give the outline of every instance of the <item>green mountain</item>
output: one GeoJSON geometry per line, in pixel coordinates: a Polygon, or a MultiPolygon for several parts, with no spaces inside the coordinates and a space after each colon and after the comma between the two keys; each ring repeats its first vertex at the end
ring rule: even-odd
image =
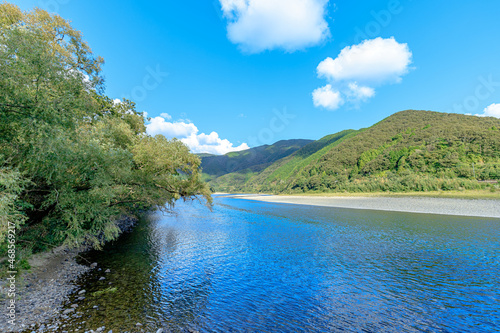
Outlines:
{"type": "Polygon", "coordinates": [[[202,161],[203,174],[205,175],[205,179],[211,180],[223,175],[235,172],[259,172],[263,170],[274,162],[295,152],[309,143],[314,142],[313,140],[294,139],[292,140],[285,140],[279,141],[271,145],[265,145],[238,152],[233,152],[222,155],[198,154],[202,161]]]}
{"type": "MultiPolygon", "coordinates": [[[[288,156],[280,159],[261,170],[236,170],[219,176],[210,182],[212,188],[218,191],[271,192],[282,193],[305,192],[312,191],[327,192],[418,191],[471,189],[482,188],[486,186],[482,181],[500,179],[500,119],[424,111],[409,110],[396,113],[368,128],[359,130],[348,130],[327,136],[304,146],[288,156]]],[[[239,152],[244,156],[245,152],[239,152]]]]}

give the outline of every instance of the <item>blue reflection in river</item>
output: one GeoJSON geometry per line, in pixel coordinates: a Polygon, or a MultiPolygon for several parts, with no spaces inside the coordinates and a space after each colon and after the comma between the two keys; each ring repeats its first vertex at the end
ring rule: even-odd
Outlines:
{"type": "Polygon", "coordinates": [[[161,327],[180,332],[191,330],[218,332],[325,332],[329,331],[406,332],[426,331],[439,332],[489,332],[497,330],[500,325],[500,268],[498,257],[500,246],[500,220],[493,219],[327,208],[265,203],[229,198],[216,198],[213,213],[197,202],[178,203],[174,214],[164,215],[157,213],[147,216],[134,231],[107,247],[105,252],[90,252],[86,259],[99,262],[99,267],[112,269],[105,281],[99,281],[102,271],[94,271],[84,276],[79,283],[91,294],[113,286],[118,291],[100,293],[83,301],[79,309],[83,314],[81,318],[68,320],[67,327],[77,327],[85,319],[84,327],[94,329],[105,324],[107,330],[134,331],[136,322],[142,322],[144,331],[154,331],[161,327]]]}

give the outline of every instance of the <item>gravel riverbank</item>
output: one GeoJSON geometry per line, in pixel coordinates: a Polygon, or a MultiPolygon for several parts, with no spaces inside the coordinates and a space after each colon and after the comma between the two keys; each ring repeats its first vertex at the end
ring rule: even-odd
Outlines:
{"type": "MultiPolygon", "coordinates": [[[[55,318],[61,314],[62,305],[68,295],[76,289],[74,282],[78,276],[90,269],[90,267],[78,264],[75,259],[78,254],[82,249],[68,250],[63,247],[59,247],[50,252],[45,253],[33,256],[30,260],[31,271],[22,273],[16,277],[16,300],[15,304],[16,314],[14,326],[7,321],[11,318],[4,315],[0,319],[0,332],[20,332],[36,325],[44,323],[55,318]]],[[[8,305],[11,299],[7,297],[8,288],[5,277],[0,284],[0,294],[2,298],[2,308],[6,311],[8,305]]],[[[52,332],[48,327],[47,332],[52,332]]]]}
{"type": "MultiPolygon", "coordinates": [[[[88,271],[95,268],[99,269],[95,263],[88,263],[84,265],[78,264],[76,259],[79,254],[89,248],[85,247],[75,249],[71,249],[61,246],[50,251],[34,255],[28,260],[32,269],[17,274],[15,282],[16,293],[15,309],[16,313],[15,324],[9,323],[8,307],[12,299],[8,297],[9,288],[8,275],[0,280],[0,303],[4,311],[0,317],[0,332],[31,332],[32,328],[39,332],[64,332],[64,326],[59,325],[60,320],[76,312],[77,304],[71,309],[63,309],[63,305],[69,301],[69,295],[74,294],[77,290],[76,282],[79,276],[88,271]]],[[[117,223],[122,233],[131,231],[137,222],[137,218],[124,216],[117,223]]],[[[79,298],[85,297],[85,291],[80,291],[79,298]]]]}
{"type": "Polygon", "coordinates": [[[449,215],[485,217],[500,218],[500,200],[468,199],[435,198],[431,197],[365,197],[345,196],[331,197],[271,195],[226,195],[228,197],[274,203],[282,203],[306,205],[344,208],[359,209],[378,210],[449,215]]]}

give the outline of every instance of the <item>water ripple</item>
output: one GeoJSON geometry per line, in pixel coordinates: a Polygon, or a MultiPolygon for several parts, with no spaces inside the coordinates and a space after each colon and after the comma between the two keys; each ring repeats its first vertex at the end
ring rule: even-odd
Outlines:
{"type": "MultiPolygon", "coordinates": [[[[137,229],[106,248],[106,252],[90,252],[87,258],[112,271],[107,279],[119,291],[86,298],[79,307],[83,314],[83,318],[67,320],[67,328],[76,328],[86,319],[86,327],[94,329],[104,324],[114,331],[134,331],[136,322],[143,322],[145,331],[155,331],[162,326],[178,333],[189,329],[204,332],[487,332],[500,331],[500,268],[498,257],[500,246],[500,220],[429,215],[270,204],[226,198],[216,198],[213,213],[198,203],[180,203],[174,215],[150,214],[137,229]],[[99,312],[92,309],[97,303],[99,312]]],[[[94,271],[83,277],[79,283],[91,293],[109,286],[97,280],[101,273],[94,271]]]]}

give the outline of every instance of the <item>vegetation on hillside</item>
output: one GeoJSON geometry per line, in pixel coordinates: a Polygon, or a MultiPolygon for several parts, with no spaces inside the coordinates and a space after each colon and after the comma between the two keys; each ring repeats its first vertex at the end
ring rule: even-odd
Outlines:
{"type": "Polygon", "coordinates": [[[316,191],[325,192],[373,192],[382,191],[395,192],[479,189],[489,186],[494,190],[496,185],[488,184],[480,181],[500,180],[500,119],[433,112],[408,110],[397,113],[366,129],[333,135],[339,138],[314,153],[301,154],[300,150],[286,158],[278,161],[261,172],[254,174],[238,183],[232,181],[238,178],[231,174],[220,177],[212,185],[218,190],[227,190],[252,192],[256,191],[282,193],[296,193],[316,191]]]}
{"type": "MultiPolygon", "coordinates": [[[[278,160],[267,167],[260,171],[253,171],[249,169],[245,169],[223,175],[210,181],[211,187],[219,191],[235,192],[242,191],[272,191],[268,189],[274,187],[277,183],[281,183],[293,175],[300,171],[302,167],[318,159],[342,138],[351,135],[357,131],[351,130],[346,130],[341,132],[323,137],[319,140],[311,142],[296,151],[288,156],[278,160]]],[[[205,167],[203,159],[201,167],[205,167]]]]}
{"type": "Polygon", "coordinates": [[[6,230],[14,226],[17,233],[18,252],[37,252],[65,242],[72,245],[86,243],[98,247],[105,241],[115,238],[119,232],[117,221],[122,215],[153,207],[162,208],[174,204],[175,200],[201,194],[210,202],[209,188],[200,180],[200,158],[191,154],[186,146],[177,140],[168,140],[162,136],[153,137],[146,135],[143,114],[136,110],[133,102],[126,100],[116,103],[105,95],[101,71],[102,59],[94,55],[80,33],[72,28],[68,21],[39,9],[24,13],[14,5],[3,3],[0,7],[0,246],[0,257],[6,253],[6,230]]]}
{"type": "Polygon", "coordinates": [[[203,173],[212,179],[222,175],[234,172],[243,171],[242,173],[255,172],[261,171],[274,162],[291,154],[308,144],[315,141],[310,140],[297,139],[293,140],[285,140],[279,141],[271,145],[265,145],[238,152],[231,152],[221,156],[217,155],[200,154],[203,166],[203,173]]]}

